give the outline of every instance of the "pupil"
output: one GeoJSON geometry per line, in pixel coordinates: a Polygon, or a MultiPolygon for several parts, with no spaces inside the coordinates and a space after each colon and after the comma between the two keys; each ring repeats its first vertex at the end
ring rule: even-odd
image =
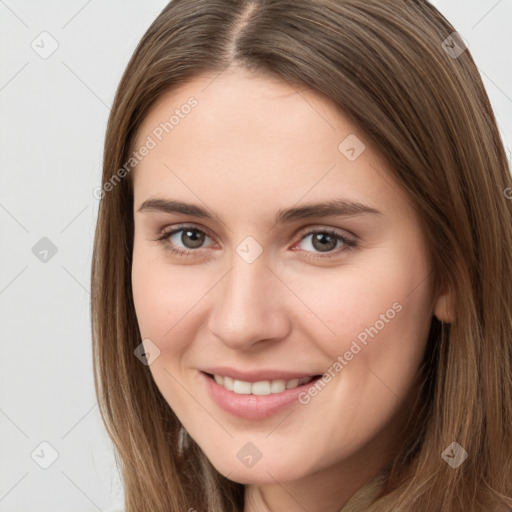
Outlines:
{"type": "Polygon", "coordinates": [[[324,252],[335,248],[336,244],[336,239],[329,234],[321,233],[317,233],[313,238],[313,246],[318,250],[324,252]]]}
{"type": "Polygon", "coordinates": [[[189,248],[197,248],[201,246],[204,240],[204,234],[199,232],[195,230],[185,230],[182,235],[181,240],[184,245],[189,248]],[[186,237],[190,237],[188,241],[186,237]],[[190,239],[193,241],[190,243],[190,239]]]}

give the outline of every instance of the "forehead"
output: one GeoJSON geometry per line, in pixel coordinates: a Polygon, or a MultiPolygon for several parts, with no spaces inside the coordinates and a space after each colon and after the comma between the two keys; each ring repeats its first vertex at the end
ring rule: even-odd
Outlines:
{"type": "Polygon", "coordinates": [[[135,148],[140,148],[151,139],[152,148],[136,167],[133,173],[136,199],[143,200],[148,196],[168,191],[186,198],[213,198],[218,202],[226,201],[226,192],[232,194],[229,201],[239,209],[248,206],[249,196],[256,206],[272,199],[290,204],[306,196],[311,201],[325,199],[325,193],[357,200],[362,192],[367,202],[380,200],[388,192],[393,195],[399,192],[386,172],[386,166],[361,132],[328,101],[310,90],[289,85],[285,81],[240,70],[234,70],[217,75],[201,75],[162,96],[147,115],[138,132],[135,148]]]}
{"type": "Polygon", "coordinates": [[[245,138],[248,145],[256,136],[259,142],[265,141],[283,145],[300,135],[308,139],[313,144],[324,139],[326,130],[335,132],[339,130],[354,132],[355,128],[339,116],[330,102],[304,87],[300,88],[277,78],[237,69],[215,75],[207,74],[198,76],[177,88],[162,95],[147,115],[138,132],[138,144],[143,141],[145,135],[160,127],[164,129],[164,137],[169,145],[180,140],[180,132],[186,131],[187,125],[193,125],[194,129],[201,128],[195,133],[196,137],[215,139],[218,144],[222,137],[231,134],[240,142],[245,138]],[[170,123],[167,132],[161,124],[170,123]]]}

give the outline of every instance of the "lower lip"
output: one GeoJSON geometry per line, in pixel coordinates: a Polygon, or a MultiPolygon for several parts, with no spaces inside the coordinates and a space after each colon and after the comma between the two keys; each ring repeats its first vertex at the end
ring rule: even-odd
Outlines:
{"type": "Polygon", "coordinates": [[[250,420],[261,420],[272,416],[283,410],[295,402],[298,402],[298,395],[305,391],[317,381],[320,377],[306,384],[278,393],[273,393],[265,395],[239,394],[229,390],[218,384],[206,373],[200,372],[202,378],[205,382],[208,392],[214,401],[225,411],[235,416],[250,420]]]}

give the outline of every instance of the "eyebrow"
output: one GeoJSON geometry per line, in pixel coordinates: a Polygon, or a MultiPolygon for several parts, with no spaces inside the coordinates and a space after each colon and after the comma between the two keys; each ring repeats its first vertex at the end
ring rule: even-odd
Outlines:
{"type": "MultiPolygon", "coordinates": [[[[316,218],[331,216],[351,216],[367,214],[378,215],[382,215],[382,212],[368,205],[359,202],[355,202],[344,199],[334,199],[326,202],[318,203],[307,203],[302,206],[279,210],[275,217],[275,224],[281,224],[303,219],[316,218]]],[[[174,214],[183,214],[200,218],[214,220],[214,216],[205,209],[197,205],[179,201],[157,198],[152,198],[143,202],[138,211],[141,212],[160,212],[174,214]]]]}

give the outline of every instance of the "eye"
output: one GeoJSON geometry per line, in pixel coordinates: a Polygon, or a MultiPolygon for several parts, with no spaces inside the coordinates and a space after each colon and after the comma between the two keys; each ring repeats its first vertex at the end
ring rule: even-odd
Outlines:
{"type": "Polygon", "coordinates": [[[206,238],[211,238],[202,230],[192,226],[179,226],[169,230],[164,230],[161,235],[157,240],[164,244],[167,249],[176,254],[187,256],[197,249],[201,249],[206,238]]]}
{"type": "Polygon", "coordinates": [[[339,255],[341,253],[356,247],[356,241],[331,229],[320,229],[318,230],[310,231],[303,235],[299,244],[304,242],[302,249],[308,252],[313,252],[313,254],[308,254],[307,257],[315,259],[322,258],[327,258],[339,255]]]}
{"type": "MultiPolygon", "coordinates": [[[[303,244],[302,250],[308,253],[305,257],[316,259],[328,258],[336,256],[355,247],[356,241],[332,229],[319,229],[315,230],[311,230],[302,235],[299,245],[303,244]]],[[[211,239],[204,230],[188,225],[181,225],[168,230],[164,230],[156,241],[163,243],[166,249],[177,255],[188,257],[199,250],[204,248],[203,245],[206,239],[211,239]]]]}

